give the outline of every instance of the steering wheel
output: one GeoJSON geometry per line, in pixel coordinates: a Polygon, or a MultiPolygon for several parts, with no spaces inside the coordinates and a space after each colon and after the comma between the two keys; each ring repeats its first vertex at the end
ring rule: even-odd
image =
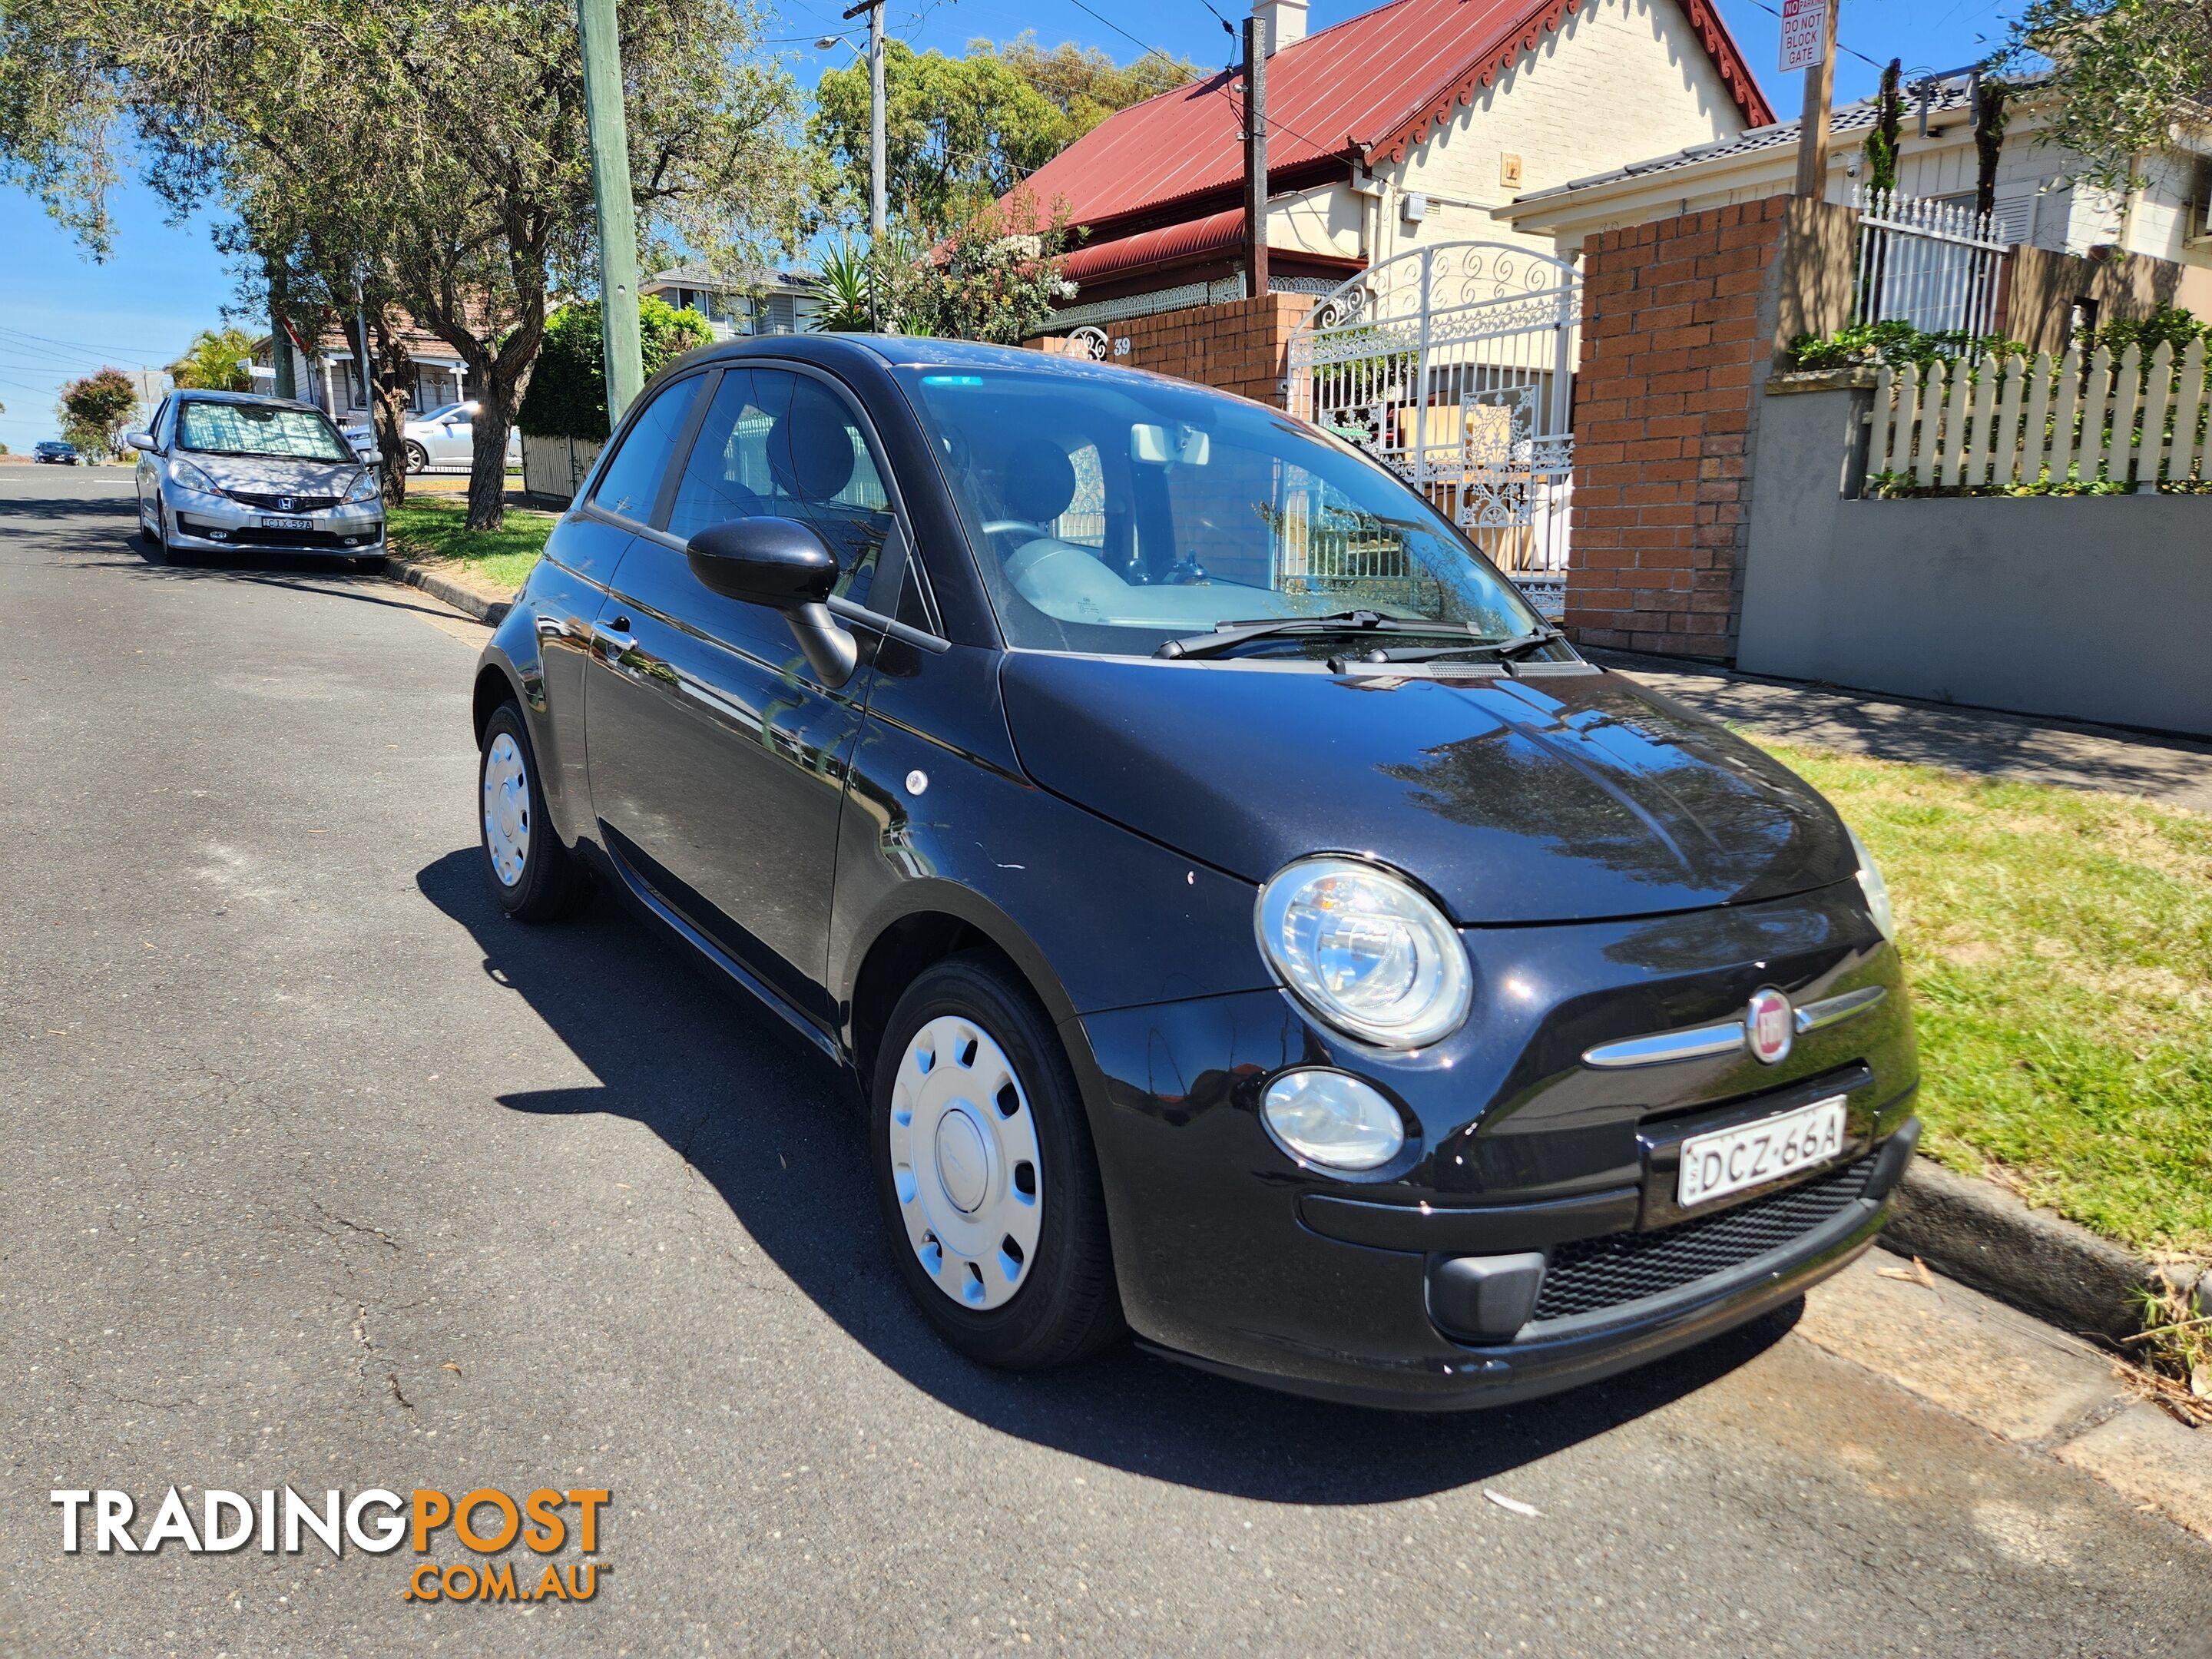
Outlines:
{"type": "Polygon", "coordinates": [[[986,521],[981,526],[983,533],[989,536],[1016,532],[1025,532],[1033,536],[1042,537],[1047,533],[1042,526],[1033,522],[1006,519],[986,521]]]}

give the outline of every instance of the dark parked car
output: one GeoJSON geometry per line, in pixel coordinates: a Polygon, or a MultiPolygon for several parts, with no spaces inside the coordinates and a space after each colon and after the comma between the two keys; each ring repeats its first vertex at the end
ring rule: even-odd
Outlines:
{"type": "Polygon", "coordinates": [[[1780,1306],[1869,1246],[1915,1139],[1916,1054],[1884,886],[1863,848],[1808,786],[1727,732],[1581,659],[1425,499],[1354,449],[1271,409],[1158,377],[998,348],[908,339],[782,336],[712,348],[665,369],[633,406],[484,653],[475,687],[483,842],[498,901],[526,921],[561,913],[590,869],[746,988],[858,1084],[891,1255],[922,1310],[957,1349],[1000,1366],[1066,1362],[1129,1330],[1160,1352],[1274,1385],[1370,1403],[1455,1408],[1533,1395],[1623,1369],[1780,1306]]]}
{"type": "Polygon", "coordinates": [[[36,464],[82,465],[82,457],[75,446],[68,441],[40,441],[34,447],[33,455],[36,464]]]}

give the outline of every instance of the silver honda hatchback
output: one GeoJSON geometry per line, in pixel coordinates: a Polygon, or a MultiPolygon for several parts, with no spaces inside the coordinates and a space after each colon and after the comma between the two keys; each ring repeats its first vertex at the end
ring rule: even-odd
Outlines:
{"type": "Polygon", "coordinates": [[[307,404],[239,393],[194,391],[173,394],[159,410],[149,428],[128,434],[127,441],[138,453],[136,475],[139,526],[167,557],[237,550],[327,554],[368,562],[385,555],[385,517],[378,469],[360,460],[322,411],[307,404]]]}

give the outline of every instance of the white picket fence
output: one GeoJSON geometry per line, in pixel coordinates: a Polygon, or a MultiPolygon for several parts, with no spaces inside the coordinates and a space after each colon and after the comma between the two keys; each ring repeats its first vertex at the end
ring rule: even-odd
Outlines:
{"type": "Polygon", "coordinates": [[[1854,276],[1853,320],[1861,324],[1901,319],[1928,332],[1961,331],[1976,337],[1993,331],[2000,273],[2009,252],[1992,215],[1975,213],[1971,206],[1873,190],[1863,185],[1853,187],[1852,204],[1859,216],[1859,242],[1854,276]]]}
{"type": "Polygon", "coordinates": [[[1985,356],[1977,364],[1935,362],[1923,378],[1917,365],[1880,369],[1874,400],[1865,495],[1880,495],[1887,484],[1905,483],[1919,489],[1990,489],[2042,483],[2132,483],[2139,491],[2170,483],[2212,480],[2212,397],[2208,397],[2205,340],[2191,341],[2176,372],[2172,344],[2161,342],[2151,355],[2147,378],[2139,346],[2130,344],[2115,364],[2109,349],[2099,347],[2084,365],[2077,348],[2054,362],[2051,355],[1985,356]]]}

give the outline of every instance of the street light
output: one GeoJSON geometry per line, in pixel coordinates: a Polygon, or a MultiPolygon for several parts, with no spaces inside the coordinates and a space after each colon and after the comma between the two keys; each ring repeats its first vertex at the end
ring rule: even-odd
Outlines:
{"type": "Polygon", "coordinates": [[[848,21],[866,10],[870,17],[869,46],[865,55],[842,35],[826,34],[817,40],[817,49],[826,50],[842,43],[868,64],[870,74],[870,232],[872,243],[879,244],[886,229],[884,41],[883,27],[883,0],[863,0],[842,13],[848,21]]]}

